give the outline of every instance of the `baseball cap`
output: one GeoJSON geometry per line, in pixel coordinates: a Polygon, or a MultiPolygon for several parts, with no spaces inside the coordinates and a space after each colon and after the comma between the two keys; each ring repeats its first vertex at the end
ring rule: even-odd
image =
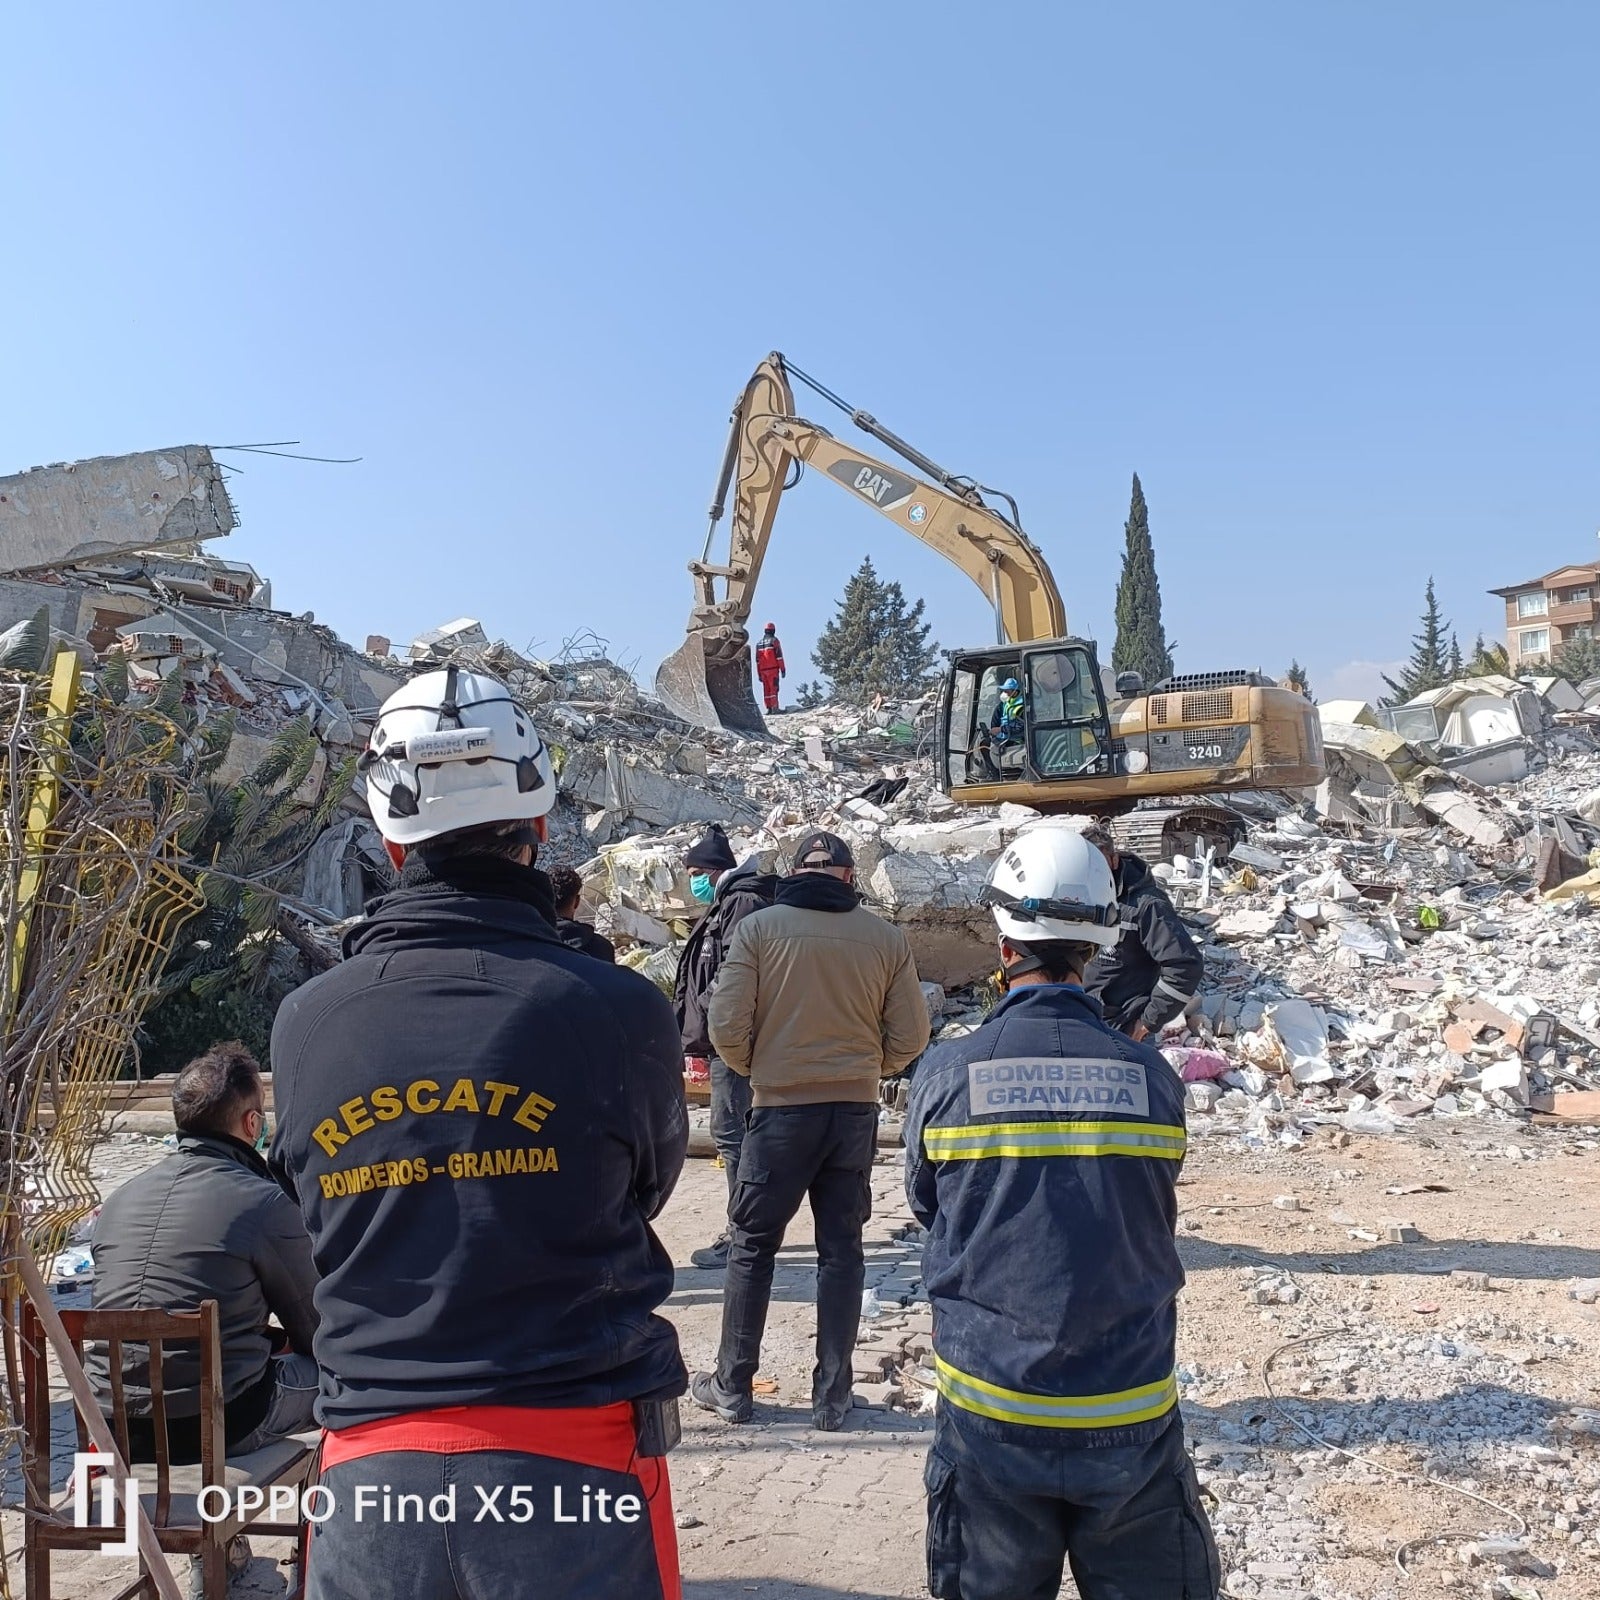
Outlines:
{"type": "Polygon", "coordinates": [[[840,837],[824,830],[815,830],[804,837],[797,848],[793,861],[794,871],[809,867],[824,867],[853,868],[855,864],[853,855],[847,843],[840,837]]]}

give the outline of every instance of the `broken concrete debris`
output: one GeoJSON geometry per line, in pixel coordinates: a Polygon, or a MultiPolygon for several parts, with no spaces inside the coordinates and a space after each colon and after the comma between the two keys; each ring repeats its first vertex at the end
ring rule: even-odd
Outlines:
{"type": "Polygon", "coordinates": [[[0,573],[27,573],[88,562],[133,551],[156,551],[168,545],[184,550],[198,542],[227,535],[237,520],[218,465],[205,446],[184,446],[171,449],[53,464],[0,478],[0,573]]]}
{"type": "MultiPolygon", "coordinates": [[[[1313,796],[1231,795],[1230,808],[1165,836],[1152,810],[1115,820],[1125,839],[1156,840],[1170,858],[1151,862],[1204,947],[1206,979],[1190,1011],[1161,1039],[1198,1115],[1287,1146],[1327,1123],[1349,1131],[1393,1131],[1422,1118],[1551,1116],[1571,1126],[1600,1100],[1600,721],[1600,683],[1471,679],[1391,710],[1348,701],[1321,707],[1329,777],[1313,796]],[[1488,783],[1453,758],[1510,743],[1521,753],[1488,783]]],[[[176,673],[200,722],[225,712],[237,719],[223,781],[251,770],[290,717],[309,717],[324,748],[294,799],[309,807],[367,737],[378,705],[413,674],[453,661],[503,678],[551,745],[560,788],[545,859],[579,866],[589,911],[631,964],[666,986],[699,907],[680,862],[688,842],[710,820],[728,827],[736,851],[778,871],[806,827],[827,826],[850,840],[867,901],[908,932],[940,1037],[966,1034],[982,1020],[996,953],[992,919],[978,899],[992,861],[1022,829],[1056,824],[1024,806],[960,809],[934,788],[928,755],[937,711],[932,698],[776,714],[764,740],[688,727],[673,717],[592,634],[575,638],[552,660],[515,650],[465,616],[422,634],[399,656],[375,633],[360,653],[313,619],[271,610],[271,585],[247,565],[203,555],[200,544],[233,528],[234,514],[209,451],[193,448],[44,469],[0,480],[0,630],[45,612],[54,635],[95,665],[122,656],[135,692],[151,692],[176,673]]],[[[357,785],[303,862],[299,900],[329,919],[349,918],[393,877],[357,785]]]]}

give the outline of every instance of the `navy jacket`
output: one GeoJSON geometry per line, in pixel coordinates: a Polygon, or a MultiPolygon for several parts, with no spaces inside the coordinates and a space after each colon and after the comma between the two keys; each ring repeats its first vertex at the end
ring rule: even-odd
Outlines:
{"type": "Polygon", "coordinates": [[[1198,989],[1203,973],[1203,956],[1164,889],[1139,856],[1124,852],[1119,855],[1116,884],[1121,913],[1119,942],[1094,960],[1085,976],[1086,989],[1100,1001],[1111,1024],[1122,1030],[1141,1020],[1153,1035],[1182,1012],[1198,989]]]}
{"type": "Polygon", "coordinates": [[[272,1044],[277,1129],[270,1164],[303,1212],[318,1269],[316,1358],[324,1371],[317,1418],[334,1429],[421,1409],[479,1404],[577,1407],[682,1393],[687,1382],[673,1326],[654,1314],[674,1289],[673,1265],[649,1225],[674,1189],[687,1149],[678,1036],[668,1001],[642,976],[573,951],[558,938],[545,874],[504,863],[454,863],[440,879],[408,864],[401,890],[375,902],[349,939],[345,962],[290,994],[277,1015],[272,1044]]]}
{"type": "Polygon", "coordinates": [[[916,1071],[905,1130],[908,1197],[928,1233],[922,1274],[933,1307],[935,1362],[944,1415],[968,1433],[1038,1447],[1139,1445],[1160,1434],[1177,1399],[1174,1372],[1177,1294],[1184,1280],[1175,1245],[1176,1189],[1185,1143],[1182,1082],[1159,1053],[1107,1028],[1097,1002],[1073,985],[1036,985],[1013,990],[973,1034],[931,1049],[916,1071]]]}

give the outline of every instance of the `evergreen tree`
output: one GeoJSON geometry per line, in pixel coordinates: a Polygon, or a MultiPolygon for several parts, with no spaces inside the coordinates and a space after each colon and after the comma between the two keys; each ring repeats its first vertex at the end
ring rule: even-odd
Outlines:
{"type": "Polygon", "coordinates": [[[1450,638],[1450,648],[1447,668],[1449,681],[1455,681],[1461,678],[1464,672],[1463,656],[1457,635],[1452,631],[1450,638]]]}
{"type": "Polygon", "coordinates": [[[1116,632],[1112,661],[1115,672],[1137,671],[1148,688],[1173,674],[1173,661],[1162,621],[1160,591],[1148,521],[1147,507],[1139,479],[1134,473],[1129,517],[1125,525],[1125,549],[1115,608],[1116,632]]]}
{"type": "Polygon", "coordinates": [[[1283,682],[1283,686],[1294,690],[1314,704],[1315,699],[1310,687],[1307,673],[1297,660],[1293,660],[1283,682]]]}
{"type": "Polygon", "coordinates": [[[1465,668],[1465,677],[1479,677],[1493,675],[1509,675],[1509,660],[1506,646],[1499,644],[1487,645],[1481,632],[1476,638],[1472,655],[1465,668]]]}
{"type": "Polygon", "coordinates": [[[1436,597],[1434,581],[1430,575],[1425,592],[1425,608],[1421,618],[1421,632],[1413,638],[1413,654],[1398,679],[1383,677],[1393,694],[1387,704],[1396,705],[1407,703],[1418,695],[1443,685],[1450,680],[1450,657],[1446,642],[1449,624],[1442,618],[1436,597]]]}
{"type": "Polygon", "coordinates": [[[813,662],[830,680],[835,697],[860,701],[876,694],[897,695],[918,694],[926,690],[939,649],[929,641],[931,626],[922,620],[925,607],[921,598],[909,607],[899,583],[880,581],[869,557],[848,582],[833,619],[827,625],[812,655],[813,662]]]}
{"type": "Polygon", "coordinates": [[[1575,685],[1600,673],[1600,644],[1592,638],[1570,639],[1558,646],[1550,661],[1550,671],[1567,679],[1575,685]]]}

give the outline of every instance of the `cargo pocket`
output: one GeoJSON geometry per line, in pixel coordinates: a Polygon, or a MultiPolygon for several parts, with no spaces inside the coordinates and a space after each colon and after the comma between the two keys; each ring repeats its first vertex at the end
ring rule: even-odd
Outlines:
{"type": "Polygon", "coordinates": [[[934,1449],[930,1450],[925,1466],[924,1480],[928,1498],[928,1520],[926,1541],[929,1593],[937,1600],[960,1600],[960,1567],[962,1547],[957,1490],[957,1468],[934,1449]]]}
{"type": "Polygon", "coordinates": [[[1183,1600],[1218,1600],[1222,1576],[1220,1559],[1209,1522],[1200,1500],[1199,1486],[1192,1464],[1186,1461],[1178,1476],[1182,1500],[1179,1510],[1179,1536],[1182,1555],[1183,1600]]]}

